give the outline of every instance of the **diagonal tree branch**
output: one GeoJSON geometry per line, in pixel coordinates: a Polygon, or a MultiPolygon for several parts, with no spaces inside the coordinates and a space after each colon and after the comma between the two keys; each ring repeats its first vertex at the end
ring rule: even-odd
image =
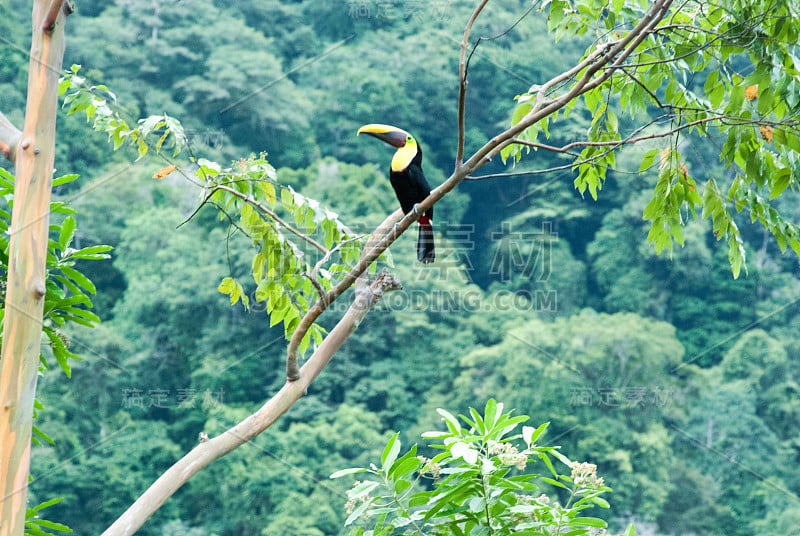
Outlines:
{"type": "Polygon", "coordinates": [[[102,536],[120,536],[134,534],[151,515],[176,491],[193,476],[207,465],[260,434],[270,426],[298,400],[303,397],[309,384],[318,376],[341,346],[353,332],[373,305],[377,303],[386,292],[401,288],[395,277],[383,271],[371,285],[365,276],[360,277],[357,286],[355,299],[343,317],[332,330],[317,350],[301,369],[301,378],[295,382],[288,382],[265,404],[257,411],[219,436],[201,442],[191,451],[161,475],[137,500],[131,507],[104,532],[102,536]]]}

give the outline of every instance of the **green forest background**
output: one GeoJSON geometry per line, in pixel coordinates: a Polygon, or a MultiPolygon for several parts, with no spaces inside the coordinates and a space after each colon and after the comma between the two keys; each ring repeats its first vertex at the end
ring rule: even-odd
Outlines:
{"type": "MultiPolygon", "coordinates": [[[[594,462],[613,491],[609,519],[616,529],[633,520],[641,534],[800,535],[800,399],[796,373],[800,364],[800,288],[798,258],[780,253],[762,226],[742,226],[749,253],[747,274],[734,281],[724,245],[718,244],[705,221],[687,225],[687,246],[658,257],[647,242],[642,212],[657,172],[638,172],[641,155],[655,144],[624,150],[596,203],[574,191],[572,171],[465,182],[436,207],[437,261],[431,268],[414,261],[415,231],[393,246],[394,268],[406,287],[371,313],[302,400],[272,429],[202,472],[174,496],[139,533],[149,535],[334,535],[343,532],[346,481],[327,478],[334,470],[375,461],[391,432],[401,431],[405,445],[418,441],[419,433],[439,425],[435,407],[461,413],[493,397],[538,422],[552,422],[545,441],[560,446],[573,459],[594,462]]],[[[79,63],[90,80],[110,86],[129,119],[165,112],[183,121],[195,154],[225,162],[265,150],[281,181],[335,209],[345,221],[368,230],[397,207],[386,174],[391,153],[377,141],[354,137],[358,126],[372,121],[397,125],[416,135],[424,150],[426,175],[435,186],[451,171],[455,154],[458,46],[471,6],[456,2],[189,0],[80,1],[68,22],[65,64],[79,63]]],[[[82,534],[98,534],[204,433],[214,436],[251,412],[284,383],[285,340],[263,312],[233,308],[216,287],[223,276],[248,274],[247,240],[218,223],[214,209],[204,209],[188,224],[179,226],[199,204],[196,188],[173,176],[162,182],[149,178],[162,165],[110,147],[79,118],[61,116],[58,123],[57,174],[80,173],[82,179],[56,192],[78,209],[79,245],[112,244],[113,260],[80,266],[98,286],[99,327],[70,332],[71,349],[83,356],[69,380],[55,370],[41,378],[39,426],[58,442],[33,449],[32,501],[64,496],[47,514],[82,534]]],[[[536,10],[503,37],[482,43],[472,59],[467,107],[467,146],[474,148],[510,120],[514,97],[570,65],[588,41],[553,42],[536,10]]],[[[30,29],[28,1],[0,2],[0,109],[19,125],[23,119],[30,29]]],[[[693,175],[723,177],[717,140],[684,138],[681,147],[693,175]]],[[[528,1],[492,2],[473,35],[492,36],[504,32],[527,10],[528,1]]],[[[558,156],[540,151],[527,161],[538,169],[565,163],[558,156]]],[[[800,220],[797,195],[785,195],[783,211],[800,220]]],[[[590,120],[576,113],[569,129],[584,130],[590,120]]],[[[570,130],[551,133],[555,142],[572,140],[570,130]]],[[[322,318],[330,327],[341,308],[322,318]]],[[[505,171],[496,161],[481,172],[505,171]]]]}

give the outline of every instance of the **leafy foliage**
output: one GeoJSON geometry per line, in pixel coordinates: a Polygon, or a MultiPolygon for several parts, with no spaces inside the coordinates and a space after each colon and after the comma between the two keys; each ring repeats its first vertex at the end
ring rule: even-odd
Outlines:
{"type": "Polygon", "coordinates": [[[85,78],[79,75],[81,65],[72,65],[69,71],[65,72],[59,84],[59,95],[63,97],[63,106],[69,115],[83,112],[87,120],[95,130],[106,133],[115,151],[127,143],[136,148],[139,159],[146,155],[151,146],[158,152],[165,148],[165,144],[173,148],[173,156],[177,156],[186,142],[185,132],[179,122],[167,115],[149,116],[138,121],[137,127],[131,128],[120,113],[112,109],[112,104],[116,102],[116,95],[104,85],[87,86],[85,78]]]}
{"type": "MultiPolygon", "coordinates": [[[[55,200],[50,207],[51,213],[66,215],[60,224],[56,223],[51,224],[50,229],[52,236],[48,243],[46,292],[44,302],[44,321],[43,332],[48,338],[53,356],[65,374],[71,376],[69,359],[79,359],[78,355],[69,350],[66,338],[59,330],[69,322],[93,328],[100,319],[90,310],[92,306],[91,296],[97,292],[93,283],[74,266],[79,261],[104,260],[109,258],[110,245],[99,245],[76,249],[72,248],[77,226],[76,221],[72,215],[76,212],[65,203],[55,200]]],[[[7,273],[9,240],[8,234],[12,217],[8,211],[0,210],[0,230],[3,234],[0,243],[2,254],[0,260],[4,273],[7,273]]],[[[13,205],[14,176],[0,168],[0,195],[9,206],[13,205]]],[[[53,180],[55,185],[62,185],[78,179],[78,175],[67,175],[53,180]]],[[[49,368],[46,357],[42,355],[41,364],[44,369],[49,368]]]]}
{"type": "MultiPolygon", "coordinates": [[[[668,147],[646,152],[639,171],[649,169],[656,155],[661,155],[657,183],[643,215],[651,224],[648,238],[658,252],[672,249],[672,243],[684,244],[683,231],[688,216],[697,218],[697,208],[702,207],[702,217],[712,218],[716,239],[726,239],[733,277],[745,267],[745,249],[734,214],[747,210],[751,222],[758,222],[772,234],[782,253],[788,246],[800,256],[800,226],[784,217],[771,202],[789,188],[796,191],[800,145],[797,129],[800,107],[795,88],[800,87],[800,65],[795,46],[800,27],[793,14],[794,4],[754,0],[737,4],[736,9],[696,2],[676,4],[624,62],[621,57],[611,74],[579,71],[560,93],[571,91],[584,76],[595,76],[598,83],[565,106],[567,113],[580,102],[582,111],[592,118],[586,141],[575,144],[583,148],[571,166],[578,172],[574,185],[582,194],[588,190],[594,200],[615,164],[615,153],[625,144],[663,138],[668,147]],[[719,159],[729,171],[727,177],[708,177],[699,195],[698,186],[677,151],[680,138],[724,140],[719,159]],[[625,134],[622,115],[638,120],[646,113],[655,118],[625,134]]],[[[593,1],[571,3],[559,0],[546,3],[549,28],[557,38],[596,31],[600,36],[586,54],[609,50],[643,19],[648,3],[617,1],[612,9],[593,1]]],[[[518,138],[527,143],[507,146],[502,155],[518,163],[540,136],[549,137],[558,113],[525,130],[518,138]]],[[[536,85],[518,97],[511,123],[516,123],[552,94],[542,95],[536,85]]]]}
{"type": "MultiPolygon", "coordinates": [[[[360,256],[361,239],[341,222],[337,214],[321,206],[319,202],[301,194],[289,186],[279,184],[273,167],[260,155],[241,160],[234,167],[222,169],[215,163],[200,159],[195,175],[209,191],[203,202],[209,202],[220,208],[220,219],[231,219],[230,213],[239,214],[238,228],[250,239],[257,251],[253,257],[251,269],[256,288],[254,298],[257,303],[263,303],[270,318],[270,327],[283,321],[286,338],[290,338],[307,311],[360,256]],[[276,213],[279,208],[292,221],[288,222],[276,213]]],[[[242,284],[234,277],[226,277],[220,285],[219,291],[229,296],[232,306],[241,300],[246,309],[250,306],[249,299],[242,284]]],[[[317,344],[321,343],[324,330],[315,324],[305,335],[299,347],[301,353],[307,349],[312,340],[317,344]]]]}
{"type": "MultiPolygon", "coordinates": [[[[344,525],[361,524],[370,529],[356,528],[354,534],[455,534],[462,535],[493,534],[520,534],[539,535],[565,532],[576,535],[589,535],[608,526],[602,519],[584,516],[583,511],[593,507],[608,508],[608,503],[602,496],[610,490],[597,475],[595,465],[570,461],[554,447],[539,446],[536,442],[545,431],[549,422],[538,427],[522,426],[521,434],[513,432],[529,417],[503,412],[504,405],[490,398],[482,413],[470,407],[470,417],[456,417],[442,409],[437,409],[448,430],[426,432],[421,436],[430,441],[429,447],[442,452],[429,459],[418,455],[416,444],[402,455],[399,434],[393,435],[384,449],[379,467],[345,469],[334,473],[331,479],[365,472],[369,479],[357,482],[347,495],[349,516],[344,525]],[[522,472],[535,462],[541,462],[543,474],[522,472]],[[571,469],[570,476],[558,472],[551,458],[571,469]],[[431,490],[422,490],[424,479],[431,481],[431,490]],[[516,444],[520,438],[523,442],[522,450],[516,444]]],[[[632,536],[635,530],[630,526],[625,534],[632,536]]]]}
{"type": "MultiPolygon", "coordinates": [[[[339,220],[337,214],[321,206],[319,202],[277,182],[275,170],[262,154],[239,160],[232,167],[224,168],[211,160],[190,158],[195,166],[193,177],[205,190],[202,204],[210,203],[220,209],[220,220],[227,221],[250,238],[257,251],[253,257],[251,269],[255,284],[254,299],[256,303],[263,303],[270,318],[270,327],[282,322],[287,340],[291,337],[306,312],[360,256],[361,239],[339,220]],[[310,260],[310,251],[314,251],[322,258],[310,260]],[[277,213],[278,208],[285,213],[286,220],[277,213]],[[238,223],[231,214],[238,214],[238,223]]],[[[84,78],[78,75],[81,66],[73,65],[58,86],[69,114],[83,112],[95,130],[106,132],[116,151],[125,144],[135,147],[140,159],[152,148],[159,155],[168,147],[172,147],[172,157],[176,156],[188,145],[183,126],[169,115],[152,116],[139,120],[136,129],[131,127],[112,106],[117,98],[105,85],[87,86],[84,78]]],[[[250,306],[250,297],[236,277],[229,276],[222,279],[217,290],[230,297],[231,306],[241,302],[247,310],[250,306]]],[[[325,330],[315,323],[305,334],[299,346],[299,352],[304,353],[311,343],[320,344],[325,330]]],[[[157,172],[153,177],[161,179],[178,169],[174,164],[157,172]]]]}
{"type": "MultiPolygon", "coordinates": [[[[65,215],[60,224],[51,222],[46,265],[47,274],[43,313],[44,324],[42,328],[52,356],[67,377],[72,375],[70,360],[83,359],[69,348],[69,340],[64,331],[69,324],[93,327],[101,320],[91,310],[93,304],[90,296],[97,292],[91,280],[75,267],[77,262],[108,259],[111,246],[97,245],[76,249],[72,248],[77,228],[77,222],[72,215],[76,212],[67,204],[56,200],[50,203],[50,214],[65,215]]],[[[61,502],[63,498],[48,500],[27,509],[25,533],[34,536],[42,536],[53,533],[48,531],[73,532],[66,525],[41,518],[41,511],[61,502]]],[[[0,268],[3,275],[3,287],[5,287],[9,258],[9,235],[11,224],[11,213],[3,208],[0,212],[0,268]]],[[[14,176],[0,167],[0,197],[9,209],[13,206],[14,176]]],[[[35,424],[31,440],[35,444],[53,444],[54,440],[35,424]]],[[[77,179],[78,175],[66,175],[53,179],[54,186],[64,185],[77,179]]],[[[40,374],[51,367],[44,350],[40,355],[40,374]]],[[[44,406],[37,398],[34,403],[34,418],[38,417],[44,406]]]]}

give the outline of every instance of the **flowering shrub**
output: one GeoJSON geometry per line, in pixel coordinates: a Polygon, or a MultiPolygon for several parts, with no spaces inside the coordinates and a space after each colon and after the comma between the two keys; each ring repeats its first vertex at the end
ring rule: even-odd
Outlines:
{"type": "MultiPolygon", "coordinates": [[[[585,510],[595,507],[608,508],[610,504],[601,496],[611,491],[597,474],[596,464],[571,461],[552,446],[540,446],[535,443],[550,423],[538,427],[522,426],[521,433],[514,433],[529,417],[503,413],[503,404],[489,399],[482,414],[470,407],[470,417],[453,415],[438,408],[448,430],[427,432],[421,436],[430,441],[428,447],[441,451],[431,458],[418,455],[416,444],[401,456],[399,434],[394,434],[383,451],[380,467],[344,469],[333,474],[332,479],[363,472],[368,478],[356,482],[348,494],[346,526],[352,526],[351,535],[380,536],[398,534],[443,535],[532,535],[568,534],[573,536],[606,534],[607,522],[601,519],[582,515],[585,510]],[[570,475],[559,474],[553,461],[570,468],[570,475]],[[530,471],[537,465],[542,473],[530,471]]],[[[634,536],[635,530],[631,524],[623,536],[634,536]]]]}

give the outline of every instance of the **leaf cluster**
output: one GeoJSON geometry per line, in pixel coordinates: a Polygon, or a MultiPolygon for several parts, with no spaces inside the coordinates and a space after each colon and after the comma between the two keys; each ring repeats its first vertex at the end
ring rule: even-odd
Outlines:
{"type": "MultiPolygon", "coordinates": [[[[324,207],[317,201],[300,193],[290,186],[279,183],[274,169],[263,154],[240,160],[227,169],[204,159],[199,160],[195,178],[201,181],[208,192],[204,201],[218,207],[220,220],[228,219],[250,239],[255,250],[251,265],[252,277],[256,286],[253,296],[255,303],[263,304],[270,318],[270,327],[283,322],[286,339],[291,338],[301,319],[308,311],[359,258],[362,240],[341,221],[336,213],[324,207]]],[[[240,301],[246,308],[250,308],[250,298],[237,278],[231,276],[223,279],[218,290],[229,296],[232,306],[240,301]]],[[[313,341],[316,346],[322,342],[324,329],[316,323],[305,335],[299,347],[302,354],[313,341]]]]}
{"type": "MultiPolygon", "coordinates": [[[[548,422],[537,427],[523,426],[519,434],[518,427],[529,420],[528,416],[504,412],[504,405],[490,398],[482,413],[471,407],[468,415],[456,417],[443,409],[437,409],[445,423],[447,430],[426,432],[422,436],[431,448],[440,452],[431,458],[419,457],[416,444],[402,455],[399,433],[392,436],[383,451],[380,468],[374,464],[367,468],[350,468],[333,473],[331,479],[353,474],[366,474],[368,479],[357,483],[348,493],[350,515],[346,521],[347,526],[359,524],[351,533],[366,535],[417,534],[465,535],[508,534],[544,535],[551,534],[591,535],[608,526],[603,519],[583,515],[584,511],[595,506],[608,509],[609,503],[601,496],[610,491],[596,474],[596,466],[572,462],[555,447],[541,446],[536,443],[548,426],[548,422]],[[558,471],[553,461],[572,469],[569,476],[558,471]],[[541,473],[527,471],[528,467],[541,461],[541,473]]],[[[635,534],[631,525],[625,535],[635,534]]]]}
{"type": "MultiPolygon", "coordinates": [[[[238,160],[228,167],[207,159],[191,157],[193,174],[180,170],[184,176],[199,183],[205,193],[201,205],[210,204],[219,208],[219,220],[227,221],[251,240],[256,250],[251,265],[253,279],[256,287],[252,295],[255,303],[263,304],[270,319],[270,327],[283,323],[286,339],[290,338],[307,312],[359,258],[362,240],[343,223],[337,214],[287,185],[279,184],[275,170],[262,154],[238,160]]],[[[114,106],[117,97],[104,85],[88,85],[85,78],[79,75],[80,65],[74,65],[64,75],[58,87],[69,114],[83,112],[95,130],[106,132],[116,151],[126,144],[135,148],[140,159],[151,149],[164,159],[164,148],[171,148],[173,158],[189,145],[181,123],[168,115],[150,116],[139,120],[135,128],[131,128],[114,106]]],[[[217,290],[230,297],[231,306],[240,302],[249,310],[251,296],[237,277],[231,275],[222,279],[217,290]]],[[[314,324],[304,336],[298,350],[305,353],[311,343],[320,344],[325,331],[321,326],[314,324]]],[[[178,168],[173,164],[155,174],[159,179],[178,168]]]]}
{"type": "MultiPolygon", "coordinates": [[[[69,340],[63,330],[69,323],[93,328],[100,320],[92,310],[92,297],[97,291],[92,281],[76,268],[76,263],[83,261],[103,260],[109,258],[110,246],[96,245],[77,249],[73,247],[77,225],[73,215],[75,211],[66,203],[54,200],[50,205],[50,214],[65,215],[60,223],[51,223],[46,260],[46,291],[44,299],[42,332],[46,337],[52,355],[66,376],[71,377],[70,360],[81,360],[80,356],[70,349],[69,340]]],[[[0,208],[0,266],[2,270],[3,298],[8,271],[11,219],[15,177],[0,167],[0,195],[8,209],[0,208]]],[[[26,510],[26,534],[41,536],[52,533],[46,531],[72,532],[66,525],[39,518],[40,511],[63,500],[59,498],[49,500],[26,510]]],[[[32,440],[34,444],[48,443],[53,445],[55,440],[34,424],[32,440]]],[[[66,184],[77,179],[78,175],[73,174],[55,178],[52,183],[54,187],[66,184]]],[[[43,351],[40,355],[40,374],[51,367],[47,356],[43,351]]],[[[34,401],[34,420],[44,407],[38,399],[34,401]]],[[[4,317],[5,307],[0,312],[0,320],[4,317]]]]}
{"type": "MultiPolygon", "coordinates": [[[[800,85],[800,62],[795,48],[800,29],[791,3],[750,0],[731,8],[703,2],[676,3],[630,55],[593,74],[588,65],[543,94],[538,85],[518,97],[511,124],[519,123],[533,108],[580,87],[588,76],[593,83],[563,108],[563,118],[575,108],[592,117],[585,138],[569,145],[581,151],[572,153],[576,190],[595,199],[616,163],[615,153],[623,146],[648,140],[664,140],[664,147],[645,152],[639,172],[649,171],[656,155],[662,154],[656,185],[643,216],[650,224],[648,239],[657,251],[672,250],[673,243],[684,244],[682,229],[689,219],[711,218],[717,240],[726,239],[733,276],[738,277],[745,264],[745,250],[736,219],[739,212],[749,213],[750,222],[759,222],[773,237],[783,253],[788,247],[800,256],[800,226],[784,217],[772,202],[787,190],[798,191],[800,168],[800,138],[797,133],[800,105],[796,90],[800,85]],[[721,142],[720,163],[729,171],[727,177],[710,177],[698,185],[678,151],[683,139],[693,143],[721,142]],[[626,132],[627,125],[633,123],[639,126],[626,132]]],[[[585,0],[576,2],[557,0],[545,3],[550,31],[558,37],[594,32],[597,37],[585,56],[607,53],[641,22],[649,3],[617,0],[609,10],[606,3],[585,0]]],[[[516,164],[533,148],[545,147],[537,140],[555,130],[558,111],[520,133],[518,143],[507,146],[501,154],[504,160],[512,158],[516,164]]]]}
{"type": "Polygon", "coordinates": [[[69,115],[83,112],[86,118],[94,130],[106,133],[115,151],[119,149],[126,143],[136,149],[139,159],[146,155],[151,145],[157,153],[170,146],[173,150],[173,156],[177,156],[186,143],[186,136],[180,122],[167,115],[152,115],[139,120],[136,127],[131,127],[118,111],[112,107],[118,98],[106,85],[87,85],[85,78],[79,74],[81,65],[72,65],[70,70],[64,72],[58,87],[59,96],[63,97],[63,106],[69,115]]]}

